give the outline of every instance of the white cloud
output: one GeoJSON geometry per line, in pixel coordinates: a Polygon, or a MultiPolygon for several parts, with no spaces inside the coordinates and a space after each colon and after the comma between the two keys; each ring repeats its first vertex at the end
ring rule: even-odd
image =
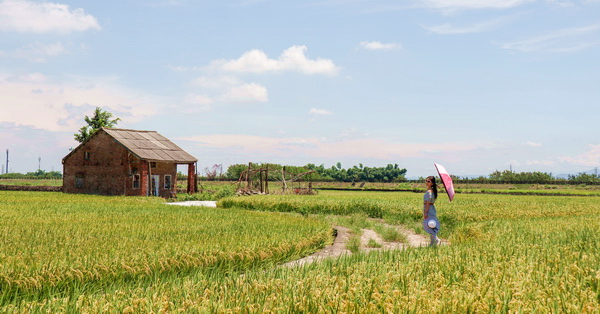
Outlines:
{"type": "Polygon", "coordinates": [[[268,101],[268,93],[265,87],[255,83],[251,83],[233,87],[225,94],[220,97],[220,100],[224,102],[246,103],[251,102],[264,102],[268,101]]]}
{"type": "Polygon", "coordinates": [[[61,159],[68,154],[70,147],[74,147],[76,143],[73,135],[76,130],[69,132],[47,132],[49,131],[23,126],[18,126],[13,123],[6,123],[0,122],[0,141],[3,145],[3,149],[5,148],[10,150],[10,161],[9,168],[11,172],[19,172],[24,173],[37,170],[38,164],[38,158],[41,158],[40,168],[47,171],[55,170],[62,171],[61,159]]]}
{"type": "Polygon", "coordinates": [[[600,145],[595,145],[591,144],[587,146],[587,151],[574,157],[560,157],[559,160],[567,163],[581,166],[592,167],[596,167],[600,166],[600,145]]]}
{"type": "Polygon", "coordinates": [[[46,44],[37,42],[16,50],[12,52],[3,52],[2,55],[15,58],[28,60],[29,61],[38,63],[42,63],[46,62],[46,57],[54,57],[63,54],[67,52],[63,45],[59,42],[51,44],[46,44]]]}
{"type": "Polygon", "coordinates": [[[191,113],[204,112],[212,110],[212,105],[215,101],[211,98],[206,95],[202,95],[191,93],[185,96],[184,101],[188,106],[182,107],[174,106],[180,111],[191,113]]]}
{"type": "Polygon", "coordinates": [[[331,114],[331,112],[327,110],[323,109],[312,108],[311,110],[310,108],[309,114],[316,115],[327,115],[331,114]]]}
{"type": "Polygon", "coordinates": [[[68,5],[55,3],[45,2],[40,3],[23,0],[5,0],[0,3],[0,31],[4,31],[24,33],[68,33],[76,31],[85,31],[91,29],[101,29],[95,17],[86,13],[80,8],[71,10],[68,5]]]}
{"type": "Polygon", "coordinates": [[[202,148],[218,149],[228,154],[262,154],[270,156],[271,158],[302,155],[307,157],[324,158],[371,158],[385,160],[403,158],[416,158],[429,156],[431,147],[436,147],[436,153],[450,153],[476,150],[478,145],[461,143],[413,144],[401,144],[388,142],[378,139],[353,139],[337,141],[328,141],[318,138],[279,138],[237,134],[212,134],[180,138],[179,140],[185,140],[195,142],[202,148]]]}
{"type": "Polygon", "coordinates": [[[479,9],[505,9],[514,7],[522,5],[526,3],[536,1],[534,0],[488,0],[484,1],[478,0],[418,0],[424,5],[435,9],[450,10],[479,9]]]}
{"type": "Polygon", "coordinates": [[[180,7],[185,5],[187,1],[185,0],[159,0],[161,1],[147,2],[146,2],[148,6],[153,7],[160,7],[158,8],[165,7],[180,7]]]}
{"type": "Polygon", "coordinates": [[[193,66],[179,66],[169,65],[166,67],[172,71],[177,72],[195,71],[199,71],[204,69],[201,67],[193,66]]]}
{"type": "Polygon", "coordinates": [[[359,129],[355,127],[351,127],[351,128],[341,130],[341,131],[337,137],[337,138],[345,140],[351,138],[356,138],[360,136],[361,136],[359,129]]]}
{"type": "Polygon", "coordinates": [[[210,104],[221,103],[242,103],[269,102],[268,91],[266,87],[256,82],[248,82],[234,75],[243,73],[260,73],[292,71],[308,74],[318,74],[335,75],[339,70],[330,59],[321,59],[311,60],[306,57],[306,46],[292,46],[284,51],[277,59],[271,59],[263,52],[259,50],[253,50],[243,53],[240,58],[233,60],[216,60],[211,62],[209,66],[204,68],[192,67],[169,67],[174,71],[204,70],[206,75],[196,78],[189,83],[190,90],[184,101],[190,104],[196,104],[205,109],[210,109],[210,104]],[[227,72],[232,75],[223,74],[227,72]]]}
{"type": "Polygon", "coordinates": [[[242,55],[239,59],[227,61],[223,60],[214,61],[213,64],[218,66],[224,70],[234,72],[253,72],[257,73],[282,70],[283,68],[283,62],[269,58],[263,51],[255,49],[244,53],[242,55]]]}
{"type": "Polygon", "coordinates": [[[242,80],[236,77],[232,76],[203,76],[195,79],[191,81],[191,85],[214,90],[229,90],[232,86],[236,86],[244,84],[242,80]]]}
{"type": "Polygon", "coordinates": [[[551,167],[556,165],[556,162],[551,160],[528,160],[526,163],[527,165],[532,166],[540,166],[551,167]]]}
{"type": "Polygon", "coordinates": [[[5,82],[31,83],[42,83],[47,81],[47,77],[43,74],[38,72],[33,72],[35,73],[30,73],[15,75],[2,75],[0,72],[0,83],[5,82]]]}
{"type": "Polygon", "coordinates": [[[270,59],[262,50],[252,50],[244,53],[240,58],[233,60],[217,60],[212,62],[210,67],[230,72],[245,73],[263,73],[270,72],[293,71],[308,74],[316,74],[335,75],[339,72],[339,68],[334,64],[332,60],[318,58],[315,60],[308,59],[305,54],[307,50],[307,46],[293,46],[283,51],[278,59],[270,59]]]}
{"type": "Polygon", "coordinates": [[[560,7],[573,7],[574,5],[574,4],[571,0],[567,1],[552,0],[546,0],[546,2],[552,4],[556,5],[560,7]]]}
{"type": "Polygon", "coordinates": [[[401,49],[401,45],[397,43],[382,43],[378,41],[370,41],[372,42],[366,41],[362,41],[364,42],[360,42],[360,46],[365,49],[368,50],[392,50],[401,49]]]}
{"type": "Polygon", "coordinates": [[[144,117],[153,115],[157,113],[158,107],[151,96],[130,90],[125,90],[113,84],[110,79],[98,79],[76,78],[77,83],[70,83],[58,84],[49,82],[42,74],[34,73],[29,75],[0,77],[0,106],[2,110],[0,117],[0,122],[13,123],[18,126],[25,126],[52,131],[76,131],[83,123],[83,117],[90,114],[94,107],[98,106],[113,113],[116,117],[121,117],[123,121],[132,122],[138,121],[144,117]]]}
{"type": "Polygon", "coordinates": [[[207,96],[206,95],[188,94],[185,99],[186,102],[192,104],[196,104],[204,106],[210,105],[210,104],[214,103],[214,100],[207,96]]]}
{"type": "Polygon", "coordinates": [[[596,44],[599,42],[595,39],[600,28],[600,24],[595,24],[584,27],[559,30],[553,33],[548,34],[523,40],[500,44],[500,47],[507,50],[526,53],[543,52],[572,52],[581,50],[596,44]]]}
{"type": "Polygon", "coordinates": [[[268,102],[268,91],[265,87],[257,83],[247,83],[236,77],[230,76],[205,76],[194,79],[189,84],[194,88],[199,87],[187,97],[185,102],[190,103],[203,105],[205,109],[210,108],[205,105],[207,105],[219,102],[239,103],[262,102],[268,102]],[[200,95],[196,94],[200,91],[200,95]]]}
{"type": "Polygon", "coordinates": [[[439,25],[431,26],[426,26],[422,25],[420,26],[434,33],[439,34],[458,34],[479,33],[486,32],[497,28],[502,25],[506,23],[507,18],[501,18],[469,25],[456,26],[448,23],[439,25]]]}
{"type": "Polygon", "coordinates": [[[542,145],[541,143],[529,142],[531,141],[524,143],[522,145],[530,147],[541,147],[542,145]]]}

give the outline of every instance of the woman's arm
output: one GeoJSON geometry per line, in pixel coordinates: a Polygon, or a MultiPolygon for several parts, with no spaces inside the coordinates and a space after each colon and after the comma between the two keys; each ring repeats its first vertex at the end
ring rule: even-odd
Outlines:
{"type": "Polygon", "coordinates": [[[428,218],[428,213],[430,205],[432,204],[431,199],[431,191],[429,190],[427,190],[424,196],[424,203],[423,214],[423,218],[426,219],[428,218]]]}
{"type": "Polygon", "coordinates": [[[429,208],[431,204],[431,202],[424,202],[424,206],[423,215],[424,219],[427,219],[428,218],[428,214],[429,208]]]}

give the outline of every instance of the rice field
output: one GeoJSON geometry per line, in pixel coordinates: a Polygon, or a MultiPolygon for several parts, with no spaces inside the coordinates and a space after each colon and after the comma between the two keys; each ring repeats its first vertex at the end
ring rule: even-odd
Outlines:
{"type": "Polygon", "coordinates": [[[180,274],[215,271],[224,273],[244,271],[261,266],[281,263],[315,251],[331,241],[331,227],[324,222],[299,216],[232,210],[170,206],[162,204],[165,200],[158,198],[126,197],[111,197],[35,192],[0,192],[0,304],[18,301],[22,297],[59,295],[88,287],[100,287],[117,282],[144,281],[168,273],[180,274]]]}
{"type": "Polygon", "coordinates": [[[15,192],[0,194],[1,238],[0,273],[3,279],[0,311],[32,312],[155,312],[168,311],[207,312],[332,312],[535,312],[598,313],[600,309],[600,202],[597,197],[491,195],[461,194],[451,203],[441,198],[437,203],[442,229],[440,236],[451,241],[449,246],[358,254],[293,268],[276,267],[284,260],[305,254],[331,241],[327,216],[360,214],[418,228],[422,194],[390,192],[321,192],[315,196],[260,196],[229,198],[219,201],[219,209],[174,208],[163,205],[153,198],[133,199],[15,192]],[[215,255],[225,262],[195,262],[206,259],[215,255]],[[23,279],[19,289],[14,288],[16,276],[23,279]],[[89,270],[80,279],[74,270],[89,270]],[[234,224],[241,234],[230,231],[229,224],[234,224]],[[49,274],[63,278],[55,282],[49,274]],[[107,269],[93,266],[106,265],[107,269]]]}

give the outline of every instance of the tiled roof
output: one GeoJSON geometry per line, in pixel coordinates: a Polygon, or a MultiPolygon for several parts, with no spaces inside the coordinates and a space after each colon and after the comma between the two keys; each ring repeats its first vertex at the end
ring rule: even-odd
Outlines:
{"type": "Polygon", "coordinates": [[[142,160],[153,161],[179,163],[190,163],[198,161],[195,157],[186,152],[169,140],[155,131],[143,131],[122,129],[106,128],[101,129],[121,144],[128,150],[142,160]]]}

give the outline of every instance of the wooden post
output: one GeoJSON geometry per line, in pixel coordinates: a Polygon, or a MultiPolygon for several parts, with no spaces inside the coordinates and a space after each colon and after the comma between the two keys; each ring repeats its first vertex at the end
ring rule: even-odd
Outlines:
{"type": "Polygon", "coordinates": [[[140,161],[140,162],[138,171],[140,176],[139,196],[148,196],[149,190],[149,163],[144,160],[140,161]]]}
{"type": "Polygon", "coordinates": [[[266,166],[266,172],[265,189],[265,193],[268,194],[269,194],[268,186],[268,182],[269,178],[268,179],[269,174],[268,169],[268,163],[266,166]]]}
{"type": "Polygon", "coordinates": [[[263,188],[262,175],[262,169],[258,169],[258,184],[260,192],[261,193],[263,192],[263,188]]]}
{"type": "Polygon", "coordinates": [[[283,166],[282,169],[281,173],[282,173],[283,190],[284,194],[287,190],[287,184],[285,178],[285,166],[283,166]]]}
{"type": "Polygon", "coordinates": [[[152,163],[147,161],[148,177],[148,183],[147,196],[152,196],[152,172],[151,167],[152,169],[152,163]]]}
{"type": "Polygon", "coordinates": [[[195,164],[193,163],[189,163],[188,166],[188,170],[187,189],[187,193],[192,195],[195,191],[196,183],[196,177],[195,164]]]}
{"type": "Polygon", "coordinates": [[[199,183],[198,176],[198,172],[197,161],[195,164],[195,176],[194,183],[195,181],[194,188],[194,193],[198,193],[199,191],[198,185],[199,183]]]}
{"type": "Polygon", "coordinates": [[[247,188],[251,188],[250,183],[251,179],[250,178],[250,173],[252,164],[253,163],[249,162],[247,171],[246,176],[247,188]]]}

